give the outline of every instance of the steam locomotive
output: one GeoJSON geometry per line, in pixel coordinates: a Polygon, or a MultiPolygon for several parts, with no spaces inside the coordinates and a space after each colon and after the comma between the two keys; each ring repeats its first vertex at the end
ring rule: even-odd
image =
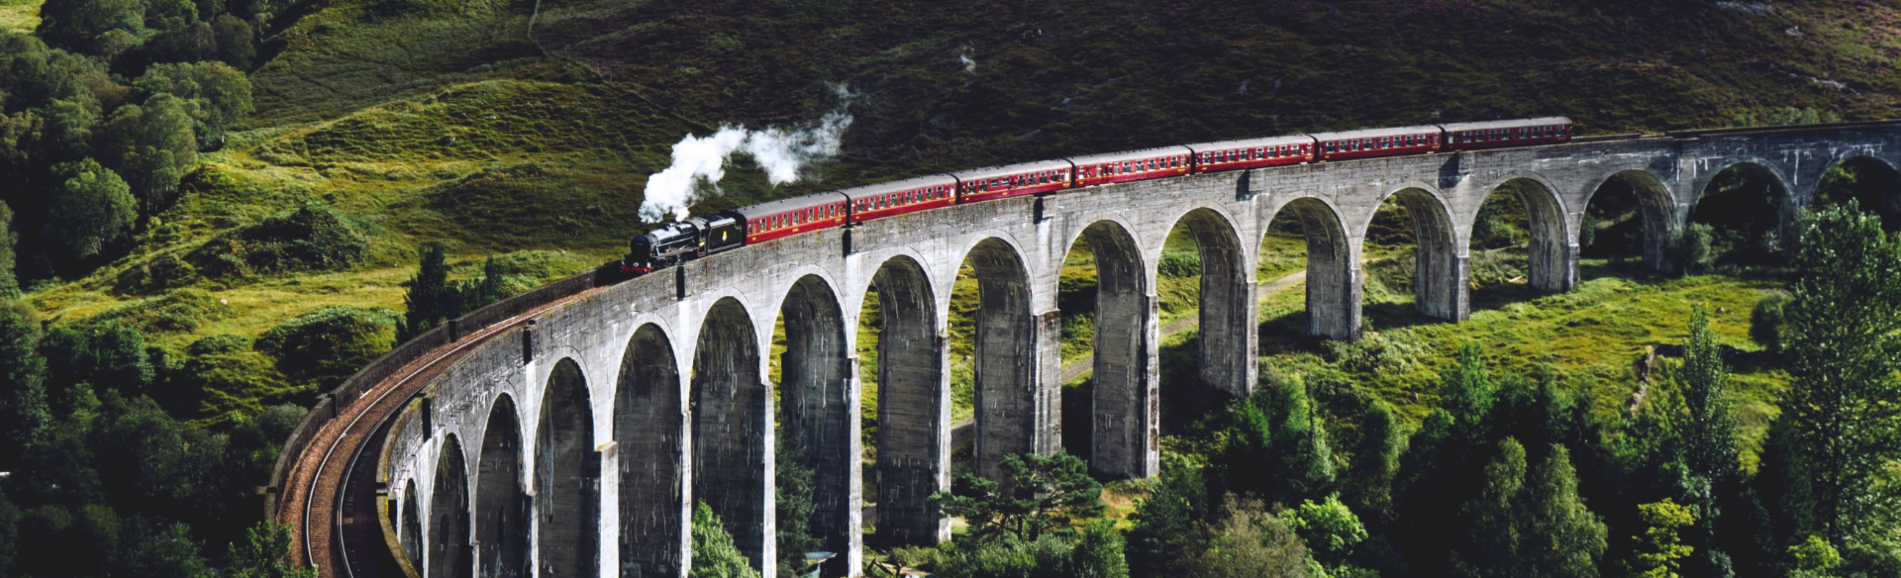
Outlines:
{"type": "Polygon", "coordinates": [[[685,219],[635,237],[621,267],[625,274],[637,275],[753,243],[936,208],[1109,184],[1186,175],[1341,160],[1534,145],[1565,142],[1572,138],[1573,122],[1564,116],[1543,118],[1332,132],[1173,146],[992,167],[909,179],[805,196],[685,219]]]}

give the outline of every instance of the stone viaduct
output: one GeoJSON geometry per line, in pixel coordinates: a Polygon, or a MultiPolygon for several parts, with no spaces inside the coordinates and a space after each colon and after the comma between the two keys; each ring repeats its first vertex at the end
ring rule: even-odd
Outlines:
{"type": "Polygon", "coordinates": [[[1807,203],[1827,170],[1849,160],[1901,167],[1901,124],[1863,124],[1591,138],[1561,145],[1336,162],[1139,182],[936,210],[750,246],[570,298],[474,346],[422,389],[390,424],[378,478],[386,482],[389,522],[400,538],[398,556],[427,578],[547,576],[680,577],[687,573],[691,504],[703,500],[722,518],[742,551],[770,576],[775,553],[775,468],[786,455],[815,472],[817,511],[812,528],[839,557],[826,574],[858,575],[864,543],[932,543],[949,538],[948,521],[931,514],[924,497],[949,485],[951,460],[947,334],[952,286],[967,258],[980,285],[975,363],[975,470],[994,477],[1004,454],[1058,450],[1060,427],[1058,273],[1069,247],[1080,239],[1095,253],[1099,278],[1089,465],[1101,477],[1124,478],[1156,475],[1159,432],[1157,262],[1170,229],[1184,224],[1199,244],[1202,262],[1199,375],[1205,384],[1238,396],[1250,391],[1256,379],[1256,252],[1273,217],[1298,217],[1307,237],[1309,331],[1350,341],[1361,331],[1362,237],[1380,203],[1393,196],[1409,210],[1418,239],[1416,297],[1420,311],[1452,322],[1468,317],[1468,239],[1481,203],[1497,186],[1522,178],[1531,221],[1530,284],[1552,292],[1579,284],[1578,230],[1587,201],[1610,179],[1624,179],[1640,191],[1646,232],[1646,262],[1662,267],[1662,239],[1687,220],[1714,175],[1733,166],[1768,182],[1795,206],[1807,203]],[[861,376],[854,352],[864,300],[877,298],[883,316],[877,376],[861,376]],[[876,464],[861,465],[860,411],[864,377],[877,378],[876,464]],[[768,381],[774,322],[783,315],[785,339],[780,383],[768,381]],[[875,520],[861,518],[866,502],[877,504],[875,520]]]}

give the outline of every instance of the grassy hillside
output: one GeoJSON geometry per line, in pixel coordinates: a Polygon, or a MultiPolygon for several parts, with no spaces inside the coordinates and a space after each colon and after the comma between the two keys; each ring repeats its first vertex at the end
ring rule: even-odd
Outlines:
{"type": "MultiPolygon", "coordinates": [[[[67,323],[126,308],[157,311],[178,300],[219,304],[151,336],[170,349],[216,334],[254,335],[330,304],[399,311],[419,244],[445,239],[460,277],[475,274],[485,255],[512,255],[517,277],[549,279],[616,257],[642,225],[635,214],[647,176],[667,166],[673,143],[732,122],[753,127],[798,125],[840,105],[834,87],[847,86],[853,122],[840,157],[814,168],[809,181],[775,188],[742,156],[701,211],[937,170],[1090,151],[1320,129],[1549,114],[1568,114],[1593,133],[1715,125],[1782,106],[1811,106],[1854,119],[1892,116],[1900,89],[1889,62],[1901,47],[1894,30],[1896,2],[1773,4],[1544,1],[1420,2],[1394,0],[1222,2],[877,3],[843,0],[700,1],[326,0],[299,5],[268,26],[252,79],[257,110],[186,179],[180,204],[142,224],[133,243],[95,272],[34,288],[28,299],[50,318],[67,323]],[[343,270],[141,282],[219,237],[310,202],[324,202],[359,222],[368,247],[366,259],[343,270]]],[[[1167,279],[1161,288],[1167,321],[1187,317],[1192,284],[1167,279]]],[[[0,5],[0,26],[29,28],[37,17],[32,0],[0,5]]],[[[1065,353],[1087,351],[1081,334],[1065,353]]],[[[1072,268],[1088,273],[1086,250],[1072,268]]],[[[1262,261],[1278,271],[1294,261],[1262,261]]]]}

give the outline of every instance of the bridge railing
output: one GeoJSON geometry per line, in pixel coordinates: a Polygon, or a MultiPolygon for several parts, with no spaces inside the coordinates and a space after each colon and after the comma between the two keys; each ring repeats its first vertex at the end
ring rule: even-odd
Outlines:
{"type": "Polygon", "coordinates": [[[279,495],[292,466],[322,428],[337,417],[342,408],[406,366],[440,348],[455,342],[468,333],[511,318],[551,302],[601,286],[614,284],[624,279],[615,264],[610,263],[499,301],[447,322],[398,345],[351,376],[333,390],[320,396],[280,449],[270,475],[265,502],[265,516],[273,520],[277,513],[279,495]]]}

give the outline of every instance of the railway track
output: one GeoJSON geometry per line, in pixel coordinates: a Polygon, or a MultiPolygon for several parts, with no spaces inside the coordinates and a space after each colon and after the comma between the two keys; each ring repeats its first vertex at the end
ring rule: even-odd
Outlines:
{"type": "Polygon", "coordinates": [[[408,575],[387,546],[376,510],[382,500],[376,485],[376,462],[380,456],[384,434],[401,409],[428,384],[472,348],[545,311],[598,291],[598,287],[548,302],[472,332],[416,358],[352,400],[335,400],[336,416],[325,422],[303,449],[285,477],[281,499],[273,515],[278,523],[291,526],[295,544],[290,557],[295,565],[315,565],[321,578],[382,578],[408,575]]]}

